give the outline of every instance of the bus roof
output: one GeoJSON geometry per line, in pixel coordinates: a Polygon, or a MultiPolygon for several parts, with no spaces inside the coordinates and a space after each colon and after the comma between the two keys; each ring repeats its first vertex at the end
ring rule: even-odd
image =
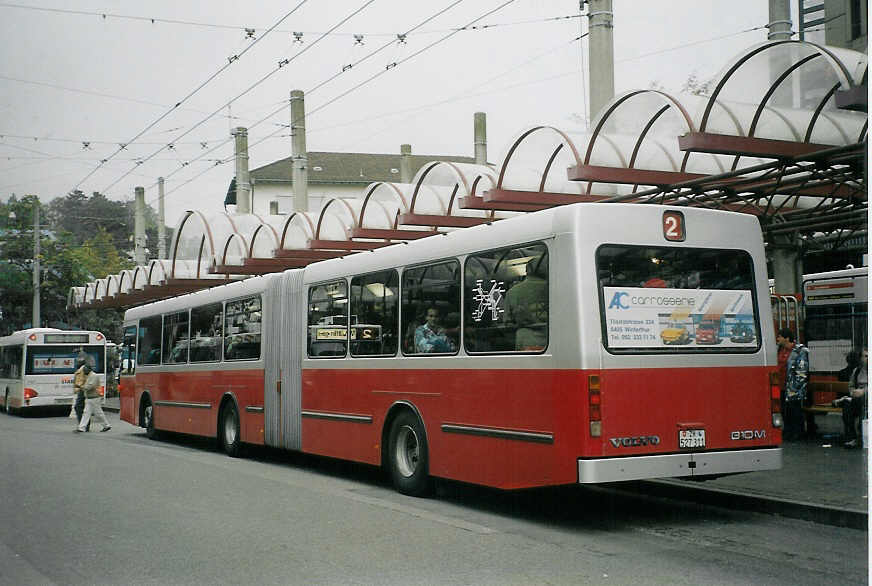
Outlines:
{"type": "MultiPolygon", "coordinates": [[[[763,245],[757,218],[751,215],[717,210],[670,206],[611,203],[580,203],[539,211],[455,231],[311,264],[301,269],[289,269],[289,271],[304,271],[304,284],[316,283],[345,276],[353,276],[396,267],[429,263],[477,252],[553,238],[562,234],[579,233],[593,248],[603,243],[642,245],[721,247],[748,250],[759,264],[763,262],[763,245]],[[667,210],[680,212],[684,217],[687,228],[685,241],[669,242],[663,236],[662,214],[667,210]]],[[[270,273],[129,309],[123,318],[127,322],[151,315],[180,311],[186,308],[259,293],[265,290],[271,279],[281,278],[282,273],[270,273]]]]}

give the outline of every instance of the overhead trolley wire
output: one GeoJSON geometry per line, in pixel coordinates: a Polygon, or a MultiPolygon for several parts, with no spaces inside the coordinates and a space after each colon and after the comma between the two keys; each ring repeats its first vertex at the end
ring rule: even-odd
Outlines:
{"type": "MultiPolygon", "coordinates": [[[[256,29],[255,27],[240,25],[229,25],[188,20],[122,14],[99,11],[94,11],[30,6],[12,3],[0,2],[0,7],[13,8],[62,14],[67,14],[83,16],[94,16],[104,19],[112,18],[145,22],[153,24],[159,23],[238,31],[248,34],[256,29]]],[[[446,29],[423,31],[419,31],[419,34],[430,34],[443,33],[452,30],[459,31],[464,30],[468,31],[483,30],[491,28],[548,22],[578,18],[578,14],[548,17],[503,23],[496,23],[473,26],[467,26],[454,29],[446,29]]],[[[332,31],[325,34],[351,37],[356,33],[366,37],[385,36],[396,37],[396,33],[372,32],[346,33],[334,33],[332,31]]],[[[290,33],[297,33],[305,35],[320,35],[325,33],[318,31],[295,31],[276,29],[275,32],[290,33]]]]}
{"type": "MultiPolygon", "coordinates": [[[[470,26],[511,4],[517,0],[506,0],[505,2],[479,16],[460,28],[454,29],[446,35],[421,49],[409,55],[397,62],[390,64],[384,69],[307,113],[303,117],[307,117],[321,110],[376,79],[382,75],[448,39],[470,26]]],[[[210,171],[215,166],[208,168],[166,192],[165,197],[210,171]]],[[[251,144],[250,148],[263,142],[282,130],[278,129],[251,144]]],[[[311,89],[310,93],[321,87],[330,80],[335,79],[335,75],[311,89]]],[[[260,120],[255,126],[283,110],[284,105],[281,110],[277,110],[260,120]]],[[[459,0],[447,8],[450,8],[463,0],[459,0]]],[[[425,20],[424,23],[434,18],[437,14],[425,20]]],[[[383,50],[387,45],[379,48],[376,52],[383,50]]],[[[368,55],[360,60],[368,59],[372,55],[368,55]]],[[[291,125],[295,124],[299,120],[292,120],[291,125]]],[[[224,145],[217,145],[216,149],[224,145]]],[[[423,22],[412,29],[419,27],[423,22]]]]}
{"type": "MultiPolygon", "coordinates": [[[[191,127],[183,133],[177,136],[171,143],[175,143],[179,139],[184,137],[219,113],[230,104],[234,101],[245,95],[313,47],[321,40],[326,37],[327,32],[313,43],[307,46],[293,56],[279,61],[276,67],[235,97],[223,104],[211,114],[191,127]]],[[[334,30],[358,14],[376,0],[366,0],[361,6],[341,20],[330,29],[334,30]]],[[[102,192],[105,193],[129,174],[132,170],[126,173],[107,186],[102,192]]],[[[149,160],[165,149],[167,147],[163,147],[143,159],[143,163],[149,160]]],[[[294,10],[300,7],[307,0],[302,0],[294,10]]],[[[282,20],[291,14],[289,12],[282,20]]]]}
{"type": "Polygon", "coordinates": [[[239,53],[228,58],[228,62],[211,75],[193,90],[175,104],[170,109],[147,126],[130,140],[123,144],[111,155],[106,159],[101,160],[101,163],[96,167],[85,177],[77,183],[74,189],[78,189],[80,185],[94,174],[104,163],[112,158],[125,149],[127,145],[131,144],[168,116],[176,109],[222,73],[254,46],[275,28],[303,5],[308,0],[301,0],[296,6],[283,16],[271,27],[262,35],[256,39],[239,53]]]}

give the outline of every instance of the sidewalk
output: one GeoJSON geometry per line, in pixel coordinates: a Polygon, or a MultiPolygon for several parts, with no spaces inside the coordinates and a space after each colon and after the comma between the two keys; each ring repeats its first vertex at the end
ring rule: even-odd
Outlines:
{"type": "MultiPolygon", "coordinates": [[[[867,529],[868,519],[868,451],[864,449],[845,449],[840,446],[841,417],[828,415],[818,419],[820,435],[813,439],[783,444],[783,467],[779,470],[739,474],[702,482],[669,479],[631,483],[640,492],[680,498],[734,508],[754,510],[833,525],[867,529]]],[[[106,398],[105,411],[119,412],[118,397],[106,398]]]]}

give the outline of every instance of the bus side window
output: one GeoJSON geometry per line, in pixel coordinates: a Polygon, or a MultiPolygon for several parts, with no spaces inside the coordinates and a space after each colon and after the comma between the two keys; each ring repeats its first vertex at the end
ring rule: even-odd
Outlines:
{"type": "Polygon", "coordinates": [[[222,344],[222,304],[219,302],[191,309],[191,335],[190,362],[196,362],[220,361],[222,344]]]}
{"type": "Polygon", "coordinates": [[[189,331],[189,316],[188,311],[164,315],[163,328],[163,358],[162,362],[165,364],[180,363],[186,363],[188,359],[189,331]]]}
{"type": "Polygon", "coordinates": [[[123,331],[123,338],[121,352],[121,374],[127,375],[131,375],[135,373],[136,341],[137,326],[126,326],[123,331]]]}
{"type": "Polygon", "coordinates": [[[138,337],[138,353],[136,361],[140,365],[156,365],[160,364],[161,345],[162,317],[158,315],[147,318],[145,318],[140,321],[138,337]]]}
{"type": "Polygon", "coordinates": [[[236,300],[226,303],[224,318],[224,360],[248,360],[260,358],[261,348],[262,305],[260,295],[236,300]]]}
{"type": "Polygon", "coordinates": [[[403,352],[407,354],[438,354],[453,355],[458,352],[460,343],[460,266],[457,260],[406,269],[403,273],[402,312],[403,352]]]}
{"type": "Polygon", "coordinates": [[[348,331],[348,302],[347,283],[342,280],[310,287],[309,291],[307,339],[308,357],[344,357],[347,349],[348,331]]]}
{"type": "Polygon", "coordinates": [[[391,356],[397,353],[397,340],[399,283],[397,271],[392,270],[355,277],[351,280],[351,314],[358,317],[356,323],[352,322],[349,326],[351,334],[351,356],[391,356]]]}
{"type": "Polygon", "coordinates": [[[549,297],[548,250],[544,244],[538,243],[520,247],[506,248],[473,255],[467,258],[464,271],[465,295],[465,342],[467,351],[471,353],[512,352],[543,352],[548,344],[549,322],[549,297]]]}

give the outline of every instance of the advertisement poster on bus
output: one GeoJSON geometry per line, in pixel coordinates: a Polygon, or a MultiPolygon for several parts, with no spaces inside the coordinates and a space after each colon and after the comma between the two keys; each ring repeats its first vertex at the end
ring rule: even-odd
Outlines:
{"type": "Polygon", "coordinates": [[[758,342],[751,290],[720,290],[620,287],[603,287],[608,347],[619,348],[709,347],[756,347],[758,342]]]}

